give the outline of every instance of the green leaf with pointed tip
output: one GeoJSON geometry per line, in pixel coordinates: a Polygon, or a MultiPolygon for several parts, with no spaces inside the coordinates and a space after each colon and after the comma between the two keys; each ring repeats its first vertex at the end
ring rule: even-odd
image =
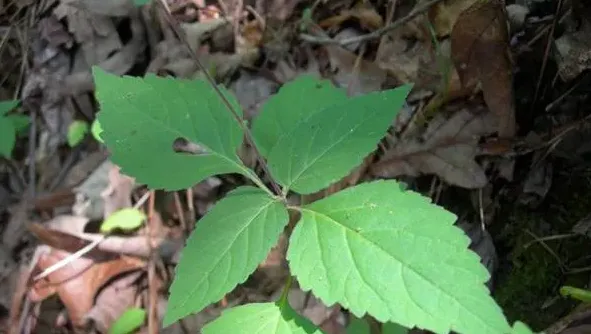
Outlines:
{"type": "Polygon", "coordinates": [[[287,304],[280,306],[276,303],[253,303],[232,308],[224,311],[220,317],[205,326],[202,330],[203,334],[254,334],[258,333],[263,334],[322,334],[323,332],[317,328],[308,320],[298,314],[287,304]]]}
{"type": "Polygon", "coordinates": [[[175,278],[171,286],[168,307],[164,319],[165,326],[194,312],[198,312],[211,303],[219,300],[238,284],[244,282],[247,278],[266,257],[271,248],[275,245],[288,220],[287,210],[283,203],[258,188],[243,186],[230,193],[216,204],[198,223],[188,240],[176,269],[175,278]]]}
{"type": "Polygon", "coordinates": [[[484,284],[489,278],[489,273],[480,263],[478,255],[468,249],[470,240],[461,229],[453,225],[456,219],[455,215],[431,203],[429,199],[411,191],[404,191],[396,181],[376,181],[355,186],[303,207],[301,220],[296,226],[291,237],[287,256],[292,274],[296,276],[303,290],[310,290],[328,306],[338,302],[360,318],[367,312],[381,322],[392,321],[409,328],[416,326],[440,333],[447,333],[452,330],[462,333],[496,334],[509,332],[510,328],[502,312],[490,295],[484,284]]]}
{"type": "Polygon", "coordinates": [[[89,130],[88,122],[77,120],[71,123],[68,128],[67,137],[68,146],[73,147],[77,145],[82,141],[89,130]]]}
{"type": "Polygon", "coordinates": [[[337,88],[328,80],[320,80],[310,75],[303,75],[283,85],[277,93],[269,98],[263,105],[259,114],[253,122],[252,129],[252,134],[259,150],[262,155],[266,157],[274,145],[281,136],[291,131],[295,124],[307,117],[337,103],[347,100],[347,96],[345,90],[337,88]]]}
{"type": "Polygon", "coordinates": [[[4,116],[12,122],[14,128],[17,135],[22,135],[26,133],[25,131],[30,124],[30,119],[28,116],[18,114],[14,114],[10,115],[4,116]]]}
{"type": "Polygon", "coordinates": [[[5,115],[10,111],[17,107],[19,103],[19,100],[7,100],[5,101],[0,101],[0,116],[4,116],[5,115]]]}
{"type": "Polygon", "coordinates": [[[302,194],[314,193],[345,177],[354,168],[360,164],[364,158],[376,148],[377,143],[384,135],[401,107],[412,86],[406,85],[396,89],[372,93],[362,96],[353,97],[342,103],[334,105],[313,114],[294,125],[293,130],[280,138],[272,149],[268,157],[269,169],[273,177],[287,189],[291,189],[302,194]]]}
{"type": "Polygon", "coordinates": [[[115,212],[108,217],[101,225],[100,230],[103,233],[109,233],[117,229],[120,229],[124,231],[130,231],[136,229],[141,226],[141,225],[146,218],[146,215],[141,211],[137,209],[133,208],[125,208],[115,212]]]}
{"type": "MultiPolygon", "coordinates": [[[[187,188],[215,174],[236,173],[247,174],[251,173],[238,158],[237,149],[241,145],[243,136],[240,126],[208,83],[201,80],[187,80],[159,77],[148,73],[145,78],[112,75],[95,66],[93,72],[100,109],[98,116],[103,131],[101,136],[111,153],[111,160],[121,167],[123,172],[134,176],[138,182],[146,184],[152,188],[171,190],[187,188]],[[177,139],[186,140],[200,148],[201,153],[193,154],[182,152],[174,152],[173,145],[177,139]]],[[[238,112],[242,113],[237,101],[229,92],[222,87],[222,92],[238,112]]]]}
{"type": "Polygon", "coordinates": [[[142,326],[145,321],[146,315],[146,311],[141,308],[130,308],[125,311],[113,324],[109,330],[109,334],[130,334],[142,326]]]}

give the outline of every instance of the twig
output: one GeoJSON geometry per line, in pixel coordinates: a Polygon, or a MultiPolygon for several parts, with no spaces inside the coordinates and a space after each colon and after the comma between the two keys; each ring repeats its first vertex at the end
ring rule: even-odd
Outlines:
{"type": "Polygon", "coordinates": [[[402,26],[421,14],[425,12],[432,6],[443,0],[429,0],[413,9],[408,15],[392,23],[365,35],[358,36],[340,40],[336,40],[331,38],[319,37],[307,34],[300,34],[301,39],[308,42],[318,44],[336,44],[342,46],[350,44],[363,42],[379,38],[386,33],[396,29],[402,26]]]}
{"type": "Polygon", "coordinates": [[[153,222],[155,199],[155,190],[148,191],[149,196],[148,213],[146,228],[148,237],[147,239],[150,255],[148,262],[148,308],[149,306],[148,315],[148,334],[158,334],[157,304],[158,291],[155,282],[155,262],[154,258],[155,254],[152,245],[151,239],[153,231],[152,226],[153,222]]]}
{"type": "Polygon", "coordinates": [[[560,10],[561,10],[563,1],[559,0],[556,10],[556,14],[554,18],[549,32],[544,55],[543,61],[541,66],[539,75],[534,95],[531,106],[530,115],[533,111],[539,96],[541,86],[548,60],[553,37],[554,35],[555,28],[558,22],[560,10]]]}
{"type": "MultiPolygon", "coordinates": [[[[234,108],[220,89],[208,71],[191,48],[186,36],[179,27],[178,23],[171,14],[167,5],[164,0],[156,1],[163,9],[169,24],[173,31],[184,45],[200,70],[228,110],[239,124],[244,134],[248,144],[252,146],[257,159],[263,170],[266,175],[271,175],[265,162],[255,144],[249,129],[242,118],[238,114],[234,108]]],[[[280,187],[274,180],[270,179],[270,182],[274,191],[278,195],[282,193],[280,187]]],[[[254,179],[253,181],[257,180],[256,183],[260,182],[261,185],[266,189],[263,184],[256,175],[252,175],[254,179]]]]}

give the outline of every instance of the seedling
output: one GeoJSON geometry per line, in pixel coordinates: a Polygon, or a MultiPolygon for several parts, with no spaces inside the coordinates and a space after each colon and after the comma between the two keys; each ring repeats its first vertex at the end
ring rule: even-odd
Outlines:
{"type": "MultiPolygon", "coordinates": [[[[101,110],[98,117],[103,130],[101,136],[111,153],[111,158],[127,174],[154,189],[177,190],[189,187],[215,174],[239,173],[254,184],[239,187],[225,196],[198,222],[182,253],[172,285],[164,322],[167,326],[218,301],[246,279],[266,257],[288,223],[288,210],[300,211],[301,217],[290,237],[287,255],[290,270],[303,290],[310,290],[327,305],[338,303],[360,319],[367,313],[382,323],[393,322],[408,328],[419,327],[439,333],[525,333],[521,322],[512,329],[484,284],[490,277],[477,254],[468,249],[470,240],[460,228],[454,226],[457,217],[420,194],[406,189],[395,180],[380,180],[359,184],[314,202],[297,207],[288,206],[286,197],[291,191],[303,195],[318,192],[346,176],[372,152],[401,108],[410,89],[410,85],[351,98],[327,81],[302,76],[286,84],[264,106],[252,126],[252,139],[265,160],[275,187],[268,187],[257,174],[243,163],[236,153],[244,138],[240,119],[234,117],[213,87],[204,81],[163,78],[150,74],[143,78],[111,75],[96,67],[93,71],[101,110]],[[193,154],[175,151],[172,146],[178,139],[200,148],[193,154]]],[[[278,302],[248,304],[229,309],[203,329],[203,333],[322,333],[307,320],[295,313],[286,300],[291,278],[278,302]]],[[[222,86],[219,91],[241,118],[242,112],[235,97],[222,86]]]]}

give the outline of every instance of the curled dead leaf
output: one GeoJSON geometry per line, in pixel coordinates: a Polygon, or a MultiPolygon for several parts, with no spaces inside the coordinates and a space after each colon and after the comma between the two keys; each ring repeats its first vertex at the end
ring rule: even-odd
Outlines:
{"type": "Polygon", "coordinates": [[[419,137],[395,140],[392,146],[377,163],[371,166],[370,171],[375,176],[391,178],[403,175],[416,176],[423,174],[435,174],[450,184],[466,188],[483,188],[488,182],[483,168],[474,160],[479,151],[478,144],[480,137],[494,132],[497,128],[497,116],[482,107],[477,110],[471,111],[464,109],[454,114],[448,119],[442,114],[437,114],[424,133],[419,137]]]}
{"type": "Polygon", "coordinates": [[[512,83],[512,68],[508,46],[507,15],[502,1],[498,0],[478,1],[460,14],[451,34],[452,59],[464,87],[473,87],[480,83],[486,103],[490,110],[499,116],[498,131],[501,137],[513,137],[516,130],[512,83]]]}
{"type": "MultiPolygon", "coordinates": [[[[95,296],[100,289],[115,276],[140,269],[145,265],[143,261],[129,257],[112,255],[99,263],[89,258],[83,257],[76,259],[60,269],[53,272],[46,277],[35,282],[28,293],[32,301],[39,302],[56,293],[64,304],[74,326],[79,327],[84,326],[84,319],[95,303],[95,296]]],[[[40,256],[36,268],[39,273],[68,257],[72,253],[52,248],[40,256]]]]}

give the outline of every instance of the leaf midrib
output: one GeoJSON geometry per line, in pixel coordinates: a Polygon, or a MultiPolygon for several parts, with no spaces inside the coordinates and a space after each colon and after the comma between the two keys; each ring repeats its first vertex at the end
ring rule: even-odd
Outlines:
{"type": "MultiPolygon", "coordinates": [[[[337,141],[332,144],[310,161],[286,186],[286,189],[290,189],[294,183],[296,183],[303,173],[304,174],[313,165],[321,158],[326,155],[326,153],[346,139],[348,135],[353,133],[360,127],[366,123],[371,117],[377,113],[374,112],[367,115],[367,117],[353,127],[353,131],[347,132],[340,137],[337,141]]],[[[317,115],[320,113],[316,113],[312,115],[317,115]]],[[[295,128],[293,132],[291,133],[295,132],[295,128]]],[[[303,122],[299,125],[303,124],[303,122]]],[[[290,166],[291,169],[291,163],[290,166]]]]}
{"type": "MultiPolygon", "coordinates": [[[[254,220],[258,218],[261,214],[264,211],[273,204],[278,202],[275,200],[271,199],[256,212],[252,217],[235,235],[232,241],[228,243],[228,245],[216,260],[213,265],[214,270],[217,266],[227,254],[229,249],[233,246],[237,238],[252,224],[254,220]]],[[[204,282],[205,278],[209,276],[209,273],[208,273],[201,276],[201,278],[198,282],[193,285],[193,289],[190,289],[190,291],[186,297],[182,302],[179,302],[179,306],[175,308],[184,308],[185,306],[195,293],[199,289],[201,284],[204,282]]]]}
{"type": "MultiPolygon", "coordinates": [[[[249,175],[249,170],[244,166],[240,163],[221,153],[216,150],[212,149],[195,138],[194,138],[199,144],[204,146],[205,149],[212,154],[228,162],[236,167],[244,173],[249,175]]],[[[146,119],[150,121],[154,124],[158,125],[167,130],[173,134],[183,138],[187,136],[179,131],[162,122],[157,120],[151,114],[141,112],[136,110],[136,114],[144,115],[146,119]]],[[[191,115],[191,119],[193,118],[191,115]]]]}

